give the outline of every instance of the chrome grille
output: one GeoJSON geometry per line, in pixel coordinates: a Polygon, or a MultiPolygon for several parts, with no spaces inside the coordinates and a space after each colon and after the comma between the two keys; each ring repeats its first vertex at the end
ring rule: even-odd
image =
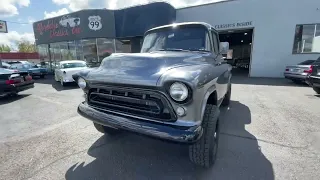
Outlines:
{"type": "Polygon", "coordinates": [[[163,95],[159,93],[155,92],[140,90],[126,89],[107,87],[102,88],[94,88],[90,89],[88,96],[88,104],[95,108],[109,111],[117,113],[121,113],[123,115],[132,115],[138,117],[163,121],[171,121],[176,120],[175,116],[172,110],[169,105],[169,103],[163,95]]]}

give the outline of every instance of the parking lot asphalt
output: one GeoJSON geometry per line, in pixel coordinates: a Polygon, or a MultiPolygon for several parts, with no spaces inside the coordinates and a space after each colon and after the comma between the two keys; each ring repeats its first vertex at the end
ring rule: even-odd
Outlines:
{"type": "Polygon", "coordinates": [[[34,88],[23,92],[17,97],[0,99],[0,179],[6,180],[31,179],[77,179],[140,179],[224,179],[320,179],[320,97],[315,95],[312,89],[304,85],[297,85],[282,79],[246,78],[236,76],[233,80],[232,95],[232,101],[229,108],[221,108],[221,138],[219,144],[218,158],[215,166],[209,169],[203,169],[195,166],[189,162],[187,147],[183,145],[170,143],[128,133],[124,133],[115,137],[110,137],[97,132],[91,122],[79,116],[76,111],[78,105],[83,99],[83,93],[75,84],[64,88],[50,78],[37,80],[34,88]]]}

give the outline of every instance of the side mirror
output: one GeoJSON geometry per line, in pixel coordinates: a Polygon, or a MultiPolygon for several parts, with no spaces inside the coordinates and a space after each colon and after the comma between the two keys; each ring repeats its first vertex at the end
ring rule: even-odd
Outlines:
{"type": "Polygon", "coordinates": [[[220,53],[223,54],[227,54],[229,50],[229,43],[227,42],[220,42],[220,53]]]}

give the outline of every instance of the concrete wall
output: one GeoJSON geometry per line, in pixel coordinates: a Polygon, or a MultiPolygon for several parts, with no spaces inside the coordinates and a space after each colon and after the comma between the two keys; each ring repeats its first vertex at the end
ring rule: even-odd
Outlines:
{"type": "Polygon", "coordinates": [[[176,15],[177,22],[196,21],[206,22],[216,27],[220,30],[225,30],[229,29],[242,28],[241,25],[236,23],[249,22],[246,27],[254,27],[254,33],[251,68],[250,75],[254,77],[283,77],[283,71],[286,65],[296,64],[305,60],[318,58],[320,54],[293,54],[292,51],[296,24],[307,24],[320,23],[320,0],[307,0],[303,1],[299,0],[236,0],[234,1],[230,1],[204,5],[181,9],[177,10],[176,15]]]}

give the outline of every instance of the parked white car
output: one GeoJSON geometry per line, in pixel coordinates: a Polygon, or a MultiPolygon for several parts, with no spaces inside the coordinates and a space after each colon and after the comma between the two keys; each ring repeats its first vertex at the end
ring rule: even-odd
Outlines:
{"type": "Polygon", "coordinates": [[[55,79],[56,81],[61,83],[62,87],[63,86],[67,83],[74,82],[74,80],[72,77],[72,75],[77,73],[80,71],[88,68],[86,63],[85,61],[75,60],[71,60],[67,61],[62,61],[60,62],[55,70],[55,79]]]}

